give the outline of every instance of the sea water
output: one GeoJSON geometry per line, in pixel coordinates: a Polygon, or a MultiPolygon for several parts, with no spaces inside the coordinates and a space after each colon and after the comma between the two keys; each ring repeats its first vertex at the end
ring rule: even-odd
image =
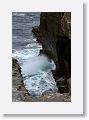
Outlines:
{"type": "Polygon", "coordinates": [[[50,60],[44,55],[40,55],[39,57],[39,53],[42,48],[41,44],[39,44],[36,40],[36,39],[33,35],[32,31],[32,27],[37,26],[40,24],[40,13],[34,12],[36,13],[29,12],[31,13],[25,12],[14,12],[12,15],[12,48],[13,57],[17,59],[21,67],[23,78],[23,80],[25,87],[28,91],[30,95],[35,96],[39,96],[43,94],[43,93],[48,91],[49,92],[53,92],[57,91],[57,89],[55,81],[52,75],[52,74],[51,70],[55,70],[56,67],[53,60],[48,61],[50,60]]]}

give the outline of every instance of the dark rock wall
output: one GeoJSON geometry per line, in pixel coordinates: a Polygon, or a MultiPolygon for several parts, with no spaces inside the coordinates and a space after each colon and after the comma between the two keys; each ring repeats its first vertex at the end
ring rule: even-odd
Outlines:
{"type": "Polygon", "coordinates": [[[43,52],[46,54],[55,61],[57,68],[56,75],[57,73],[60,77],[63,76],[69,77],[71,74],[71,13],[69,12],[44,12],[46,13],[41,13],[40,20],[40,24],[38,32],[38,38],[39,40],[42,44],[43,48],[43,52]]]}

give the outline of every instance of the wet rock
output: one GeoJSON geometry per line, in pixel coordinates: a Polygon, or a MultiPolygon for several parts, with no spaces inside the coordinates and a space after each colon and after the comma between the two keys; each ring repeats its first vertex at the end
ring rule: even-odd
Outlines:
{"type": "Polygon", "coordinates": [[[41,34],[39,27],[40,26],[34,26],[32,30],[32,31],[37,38],[37,41],[40,42],[41,34]]]}
{"type": "Polygon", "coordinates": [[[32,30],[32,31],[36,37],[39,33],[39,27],[38,26],[34,26],[32,30]]]}

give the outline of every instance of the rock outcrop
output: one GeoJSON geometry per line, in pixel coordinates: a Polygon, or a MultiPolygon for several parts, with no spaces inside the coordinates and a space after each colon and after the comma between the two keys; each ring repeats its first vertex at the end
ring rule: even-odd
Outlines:
{"type": "MultiPolygon", "coordinates": [[[[43,12],[45,13],[41,13],[40,18],[40,23],[39,27],[34,27],[32,31],[33,31],[33,32],[36,36],[38,41],[41,42],[41,43],[43,47],[43,51],[40,51],[47,55],[52,59],[53,59],[56,65],[56,72],[54,71],[53,73],[56,80],[57,78],[57,82],[60,77],[66,78],[65,79],[67,82],[67,79],[71,77],[71,13],[69,12],[43,12]]],[[[57,83],[58,85],[58,82],[57,83]]]]}
{"type": "Polygon", "coordinates": [[[12,59],[12,101],[14,102],[25,101],[26,97],[29,96],[28,93],[25,88],[23,83],[21,71],[21,68],[17,60],[13,58],[12,59]]]}

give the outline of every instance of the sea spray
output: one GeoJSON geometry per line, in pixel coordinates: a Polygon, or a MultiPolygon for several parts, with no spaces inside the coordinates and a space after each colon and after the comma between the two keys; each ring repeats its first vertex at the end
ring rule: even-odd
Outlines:
{"type": "Polygon", "coordinates": [[[38,72],[43,71],[47,72],[53,70],[51,69],[55,69],[55,63],[54,65],[53,60],[51,63],[45,55],[40,55],[42,56],[38,56],[30,58],[26,61],[25,62],[22,67],[23,74],[24,73],[25,73],[29,75],[30,74],[36,74],[38,72]]]}
{"type": "Polygon", "coordinates": [[[13,57],[17,59],[21,67],[21,69],[23,77],[24,84],[30,95],[34,96],[41,95],[45,92],[48,91],[53,91],[51,92],[57,91],[57,89],[55,81],[52,74],[51,70],[55,69],[55,65],[53,61],[51,60],[49,61],[47,57],[43,55],[41,56],[39,56],[40,49],[42,49],[42,46],[37,42],[32,33],[32,28],[35,26],[39,26],[40,22],[40,13],[27,12],[25,13],[20,12],[16,12],[12,14],[12,45],[13,51],[12,49],[13,55],[12,53],[13,57]]]}
{"type": "Polygon", "coordinates": [[[24,79],[24,83],[26,88],[30,94],[30,95],[34,96],[41,95],[45,92],[47,91],[51,91],[52,92],[57,91],[57,89],[55,81],[52,75],[51,70],[55,69],[55,65],[53,61],[50,62],[46,56],[42,55],[40,56],[38,56],[31,58],[25,62],[22,66],[22,71],[24,79]]]}

